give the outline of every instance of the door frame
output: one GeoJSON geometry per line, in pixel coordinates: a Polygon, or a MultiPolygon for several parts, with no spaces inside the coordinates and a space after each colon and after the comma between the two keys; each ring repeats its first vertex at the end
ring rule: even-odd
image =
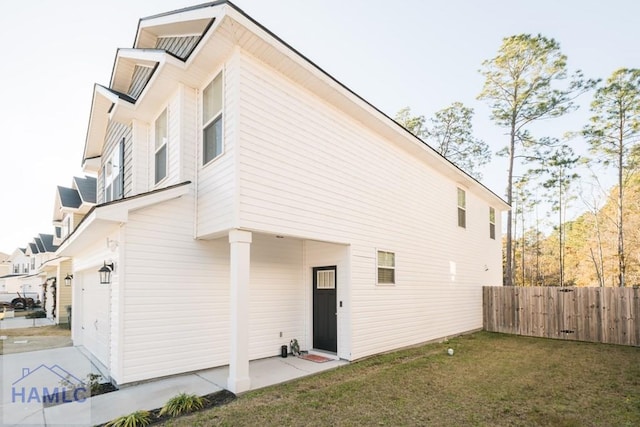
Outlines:
{"type": "Polygon", "coordinates": [[[327,266],[318,266],[312,267],[312,278],[311,282],[312,288],[312,293],[311,332],[311,348],[317,350],[338,354],[338,321],[337,317],[338,303],[338,280],[337,265],[329,265],[327,266]],[[333,293],[332,305],[324,313],[329,324],[330,333],[326,336],[330,341],[329,345],[324,345],[325,348],[320,347],[320,344],[316,342],[316,307],[317,279],[319,271],[333,271],[334,288],[327,289],[333,293]]]}

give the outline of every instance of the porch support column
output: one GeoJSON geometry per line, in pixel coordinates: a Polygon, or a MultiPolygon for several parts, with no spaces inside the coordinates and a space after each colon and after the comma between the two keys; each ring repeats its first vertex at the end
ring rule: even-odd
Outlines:
{"type": "Polygon", "coordinates": [[[227,388],[234,393],[244,392],[250,389],[248,344],[249,338],[249,292],[250,248],[252,240],[252,232],[240,230],[232,230],[229,232],[230,254],[230,345],[229,376],[227,380],[227,388]]]}

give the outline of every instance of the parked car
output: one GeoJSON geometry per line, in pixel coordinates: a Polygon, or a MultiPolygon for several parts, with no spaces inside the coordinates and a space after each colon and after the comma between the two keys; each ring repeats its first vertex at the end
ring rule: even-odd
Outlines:
{"type": "Polygon", "coordinates": [[[11,302],[11,306],[15,309],[31,309],[35,306],[35,302],[33,298],[27,297],[28,298],[22,297],[16,297],[18,298],[14,298],[11,302]]]}

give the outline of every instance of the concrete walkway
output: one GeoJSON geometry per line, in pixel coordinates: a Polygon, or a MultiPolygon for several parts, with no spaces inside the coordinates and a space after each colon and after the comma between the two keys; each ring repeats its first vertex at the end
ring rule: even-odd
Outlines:
{"type": "Polygon", "coordinates": [[[7,329],[27,328],[31,327],[50,326],[55,324],[53,320],[46,318],[28,319],[25,317],[14,317],[12,318],[6,318],[0,321],[0,330],[7,329]]]}
{"type": "MultiPolygon", "coordinates": [[[[204,395],[222,390],[226,385],[228,367],[216,368],[189,374],[180,375],[121,388],[117,391],[96,396],[85,400],[67,396],[58,397],[68,402],[54,406],[43,407],[45,388],[50,392],[56,387],[62,390],[60,382],[65,375],[73,382],[77,379],[84,381],[89,373],[98,373],[105,370],[99,364],[91,362],[85,353],[78,347],[62,348],[25,353],[5,355],[2,361],[2,405],[0,409],[0,421],[2,425],[85,426],[100,424],[141,409],[151,410],[162,407],[170,398],[182,392],[204,395]]],[[[256,389],[310,375],[344,365],[349,362],[336,360],[318,363],[289,356],[285,358],[277,357],[250,362],[251,390],[256,389]]]]}

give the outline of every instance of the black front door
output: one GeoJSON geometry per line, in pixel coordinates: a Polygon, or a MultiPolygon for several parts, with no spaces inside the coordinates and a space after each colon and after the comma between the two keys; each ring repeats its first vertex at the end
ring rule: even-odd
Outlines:
{"type": "Polygon", "coordinates": [[[336,266],[330,266],[326,267],[313,267],[313,348],[333,352],[337,352],[337,321],[336,298],[336,289],[337,283],[336,276],[336,266]]]}

